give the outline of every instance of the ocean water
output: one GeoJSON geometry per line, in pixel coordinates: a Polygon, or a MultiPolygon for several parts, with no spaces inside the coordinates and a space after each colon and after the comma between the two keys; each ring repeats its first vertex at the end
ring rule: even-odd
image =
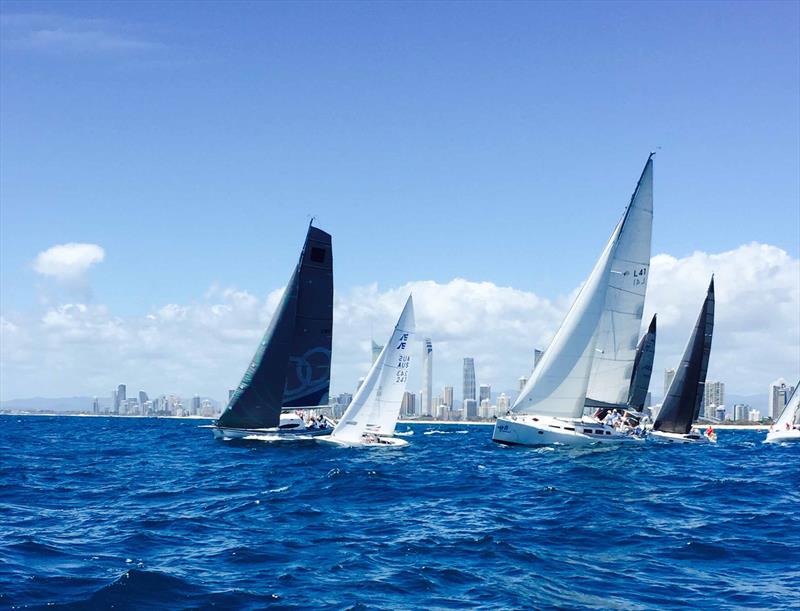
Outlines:
{"type": "Polygon", "coordinates": [[[491,443],[491,427],[413,425],[408,447],[399,450],[349,449],[309,444],[289,445],[216,441],[197,421],[95,418],[2,416],[0,426],[0,608],[147,609],[216,608],[336,609],[571,608],[800,608],[800,447],[763,445],[764,432],[720,431],[717,446],[647,445],[598,451],[506,448],[491,443]]]}

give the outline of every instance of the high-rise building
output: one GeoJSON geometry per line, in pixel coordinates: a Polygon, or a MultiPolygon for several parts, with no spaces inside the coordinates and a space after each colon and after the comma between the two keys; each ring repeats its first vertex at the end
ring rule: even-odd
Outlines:
{"type": "Polygon", "coordinates": [[[518,382],[518,386],[519,392],[523,392],[522,391],[527,383],[528,382],[528,378],[524,376],[523,376],[519,378],[518,382]]]}
{"type": "Polygon", "coordinates": [[[384,346],[377,344],[373,339],[371,342],[372,360],[372,364],[376,361],[380,355],[382,351],[384,346]]]}
{"type": "Polygon", "coordinates": [[[479,385],[479,394],[478,401],[480,405],[485,399],[491,401],[491,389],[490,385],[484,384],[479,385]]]}
{"type": "Polygon", "coordinates": [[[92,413],[96,415],[100,413],[99,402],[98,398],[95,396],[93,399],[92,409],[92,413]]]}
{"type": "Polygon", "coordinates": [[[467,420],[473,420],[477,419],[478,415],[478,402],[474,399],[465,399],[463,408],[464,416],[467,420]]]}
{"type": "Polygon", "coordinates": [[[544,353],[542,350],[536,349],[534,351],[534,363],[533,370],[535,370],[541,360],[542,357],[544,353]]]}
{"type": "Polygon", "coordinates": [[[761,415],[760,411],[755,409],[751,409],[748,414],[748,417],[749,421],[753,422],[757,422],[761,420],[761,415]]]}
{"type": "Polygon", "coordinates": [[[747,404],[735,404],[733,408],[733,420],[741,422],[749,420],[748,419],[749,412],[751,407],[747,404]]]}
{"type": "Polygon", "coordinates": [[[201,399],[199,395],[195,395],[192,400],[191,409],[191,414],[196,415],[200,414],[201,410],[201,399]]]}
{"type": "Polygon", "coordinates": [[[474,359],[470,357],[465,357],[463,360],[463,386],[462,399],[465,401],[469,399],[476,400],[476,383],[474,363],[474,359]]]}
{"type": "Polygon", "coordinates": [[[141,390],[140,390],[138,394],[138,399],[140,406],[145,405],[143,404],[149,400],[148,394],[145,391],[141,390]]]}
{"type": "Polygon", "coordinates": [[[673,379],[674,379],[676,371],[674,368],[667,368],[664,372],[664,396],[666,397],[668,391],[673,379]]]}
{"type": "Polygon", "coordinates": [[[117,394],[117,390],[112,388],[111,394],[111,398],[110,413],[114,414],[119,412],[119,404],[117,394]]]}
{"type": "Polygon", "coordinates": [[[794,387],[788,384],[785,379],[781,378],[772,383],[769,390],[767,410],[767,416],[771,417],[773,420],[777,420],[794,391],[794,387]]]}
{"type": "Polygon", "coordinates": [[[709,381],[705,383],[704,394],[704,416],[711,418],[717,418],[717,408],[724,406],[724,383],[716,381],[709,381]]]}
{"type": "Polygon", "coordinates": [[[508,410],[510,405],[510,399],[505,393],[501,393],[497,401],[497,410],[498,414],[504,415],[508,410]]]}
{"type": "Polygon", "coordinates": [[[454,402],[454,390],[452,386],[444,386],[443,389],[443,395],[442,404],[447,405],[448,409],[452,409],[454,402]]]}
{"type": "Polygon", "coordinates": [[[412,393],[406,391],[403,396],[401,404],[401,414],[410,417],[414,417],[416,414],[416,396],[412,393]]]}
{"type": "Polygon", "coordinates": [[[422,382],[420,407],[421,415],[426,416],[431,416],[433,407],[432,396],[432,362],[433,358],[432,349],[432,343],[430,338],[424,338],[423,343],[422,382]]]}

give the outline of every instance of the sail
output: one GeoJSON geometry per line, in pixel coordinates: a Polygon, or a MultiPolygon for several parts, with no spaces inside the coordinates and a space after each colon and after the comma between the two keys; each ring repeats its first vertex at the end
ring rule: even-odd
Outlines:
{"type": "Polygon", "coordinates": [[[623,223],[620,221],[588,279],[584,285],[551,343],[512,407],[512,411],[562,417],[580,417],[583,411],[596,337],[596,330],[603,312],[613,251],[623,223]]]}
{"type": "Polygon", "coordinates": [[[587,402],[624,403],[628,399],[642,319],[650,262],[653,213],[653,160],[651,154],[646,163],[625,213],[618,241],[613,253],[604,310],[598,327],[595,348],[587,393],[587,402]]]}
{"type": "Polygon", "coordinates": [[[778,418],[772,426],[770,431],[782,431],[788,428],[792,428],[800,416],[800,382],[798,382],[792,395],[778,418]]]}
{"type": "Polygon", "coordinates": [[[512,407],[512,411],[562,417],[581,417],[592,379],[592,399],[598,402],[620,403],[627,398],[641,319],[649,264],[652,217],[652,154],[648,159],[630,202],[585,285],[581,290],[556,335],[512,407]],[[598,353],[604,362],[594,368],[598,353]]]}
{"type": "Polygon", "coordinates": [[[314,406],[328,403],[330,382],[333,302],[333,257],[331,235],[310,225],[299,264],[297,305],[292,342],[286,376],[282,405],[286,407],[314,406]]]}
{"type": "MultiPolygon", "coordinates": [[[[330,236],[317,228],[309,227],[305,244],[298,263],[289,281],[276,311],[241,381],[230,400],[226,409],[217,421],[217,426],[233,428],[273,428],[279,425],[281,409],[284,403],[288,368],[296,347],[303,345],[297,338],[298,309],[304,312],[310,311],[299,306],[306,261],[312,251],[312,238],[327,236],[328,248],[330,244],[330,236]]],[[[330,344],[330,327],[328,327],[328,344],[322,343],[323,348],[327,347],[329,364],[330,344]]],[[[327,383],[323,393],[327,394],[327,383]]],[[[312,330],[314,326],[304,326],[312,330]]]]}
{"type": "Polygon", "coordinates": [[[707,294],[692,334],[686,347],[682,360],[668,389],[664,401],[653,426],[655,430],[686,435],[691,429],[692,424],[698,417],[704,394],[705,382],[709,359],[713,332],[715,303],[714,296],[714,281],[712,277],[707,294]]]}
{"type": "Polygon", "coordinates": [[[637,411],[642,411],[646,400],[652,374],[656,341],[656,315],[654,315],[646,333],[642,337],[637,347],[628,395],[626,403],[637,411]]]}
{"type": "Polygon", "coordinates": [[[332,434],[335,438],[351,442],[360,442],[364,433],[371,433],[387,436],[393,435],[406,387],[411,356],[409,348],[415,325],[412,297],[409,297],[391,337],[372,366],[368,374],[332,434]]]}

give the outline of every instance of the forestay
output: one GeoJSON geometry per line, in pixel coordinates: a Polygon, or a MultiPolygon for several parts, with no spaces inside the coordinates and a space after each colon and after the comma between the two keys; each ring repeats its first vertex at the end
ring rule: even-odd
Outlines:
{"type": "Polygon", "coordinates": [[[412,297],[410,296],[407,301],[391,337],[372,366],[348,408],[332,433],[333,438],[349,442],[360,443],[365,432],[383,436],[393,436],[407,382],[411,356],[409,346],[414,333],[415,325],[412,297]]]}

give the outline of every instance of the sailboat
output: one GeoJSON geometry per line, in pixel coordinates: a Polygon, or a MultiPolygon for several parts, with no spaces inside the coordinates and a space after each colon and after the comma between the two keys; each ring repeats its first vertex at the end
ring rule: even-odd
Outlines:
{"type": "Polygon", "coordinates": [[[787,403],[779,417],[770,428],[763,443],[800,442],[800,382],[798,382],[790,399],[787,403]]]}
{"type": "Polygon", "coordinates": [[[656,417],[650,436],[655,439],[681,443],[707,443],[716,440],[691,429],[699,415],[704,395],[706,375],[709,361],[713,332],[715,308],[714,281],[713,276],[692,334],[685,349],[681,362],[667,391],[666,396],[656,417]]]}
{"type": "Polygon", "coordinates": [[[346,446],[398,447],[408,445],[407,441],[394,437],[394,433],[407,383],[410,361],[410,347],[415,325],[412,296],[409,296],[399,319],[389,340],[384,346],[350,404],[330,436],[318,440],[323,442],[346,446]]]}
{"type": "Polygon", "coordinates": [[[616,427],[604,424],[595,418],[583,416],[585,407],[624,407],[630,394],[649,269],[653,211],[653,154],[648,158],[630,201],[594,268],[551,343],[512,407],[510,416],[497,419],[492,441],[508,445],[525,445],[618,443],[634,438],[616,427]]]}
{"type": "Polygon", "coordinates": [[[309,427],[297,411],[327,405],[329,393],[332,331],[333,293],[332,241],[330,234],[310,224],[299,260],[287,285],[280,303],[249,365],[223,413],[212,427],[215,438],[257,438],[267,440],[297,439],[330,434],[333,426],[324,420],[309,427]]]}

